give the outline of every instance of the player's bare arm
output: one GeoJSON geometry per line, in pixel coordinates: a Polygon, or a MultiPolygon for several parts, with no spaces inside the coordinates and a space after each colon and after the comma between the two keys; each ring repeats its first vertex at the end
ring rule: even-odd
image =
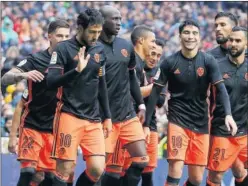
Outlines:
{"type": "Polygon", "coordinates": [[[88,54],[85,58],[85,51],[86,47],[82,47],[81,49],[80,47],[78,54],[78,60],[79,58],[78,64],[76,68],[69,71],[64,74],[61,73],[61,69],[63,69],[62,65],[61,67],[60,65],[58,69],[58,67],[53,65],[57,65],[59,59],[58,55],[60,55],[56,52],[59,52],[60,53],[61,51],[54,52],[53,54],[54,58],[54,62],[53,63],[52,58],[50,63],[51,65],[49,68],[47,78],[47,85],[49,88],[53,88],[62,86],[68,82],[69,79],[69,81],[73,79],[80,73],[84,70],[87,65],[90,58],[90,54],[88,54]]]}
{"type": "Polygon", "coordinates": [[[8,147],[9,152],[13,153],[17,153],[16,152],[18,141],[17,134],[20,123],[21,113],[24,106],[24,101],[22,100],[20,100],[19,103],[18,103],[14,113],[13,118],[12,125],[9,138],[8,147]]]}
{"type": "Polygon", "coordinates": [[[23,72],[20,70],[16,68],[13,68],[2,77],[2,81],[3,85],[7,85],[14,84],[24,79],[31,80],[34,82],[40,82],[44,79],[44,75],[38,71],[37,70],[33,70],[28,72],[23,72]]]}

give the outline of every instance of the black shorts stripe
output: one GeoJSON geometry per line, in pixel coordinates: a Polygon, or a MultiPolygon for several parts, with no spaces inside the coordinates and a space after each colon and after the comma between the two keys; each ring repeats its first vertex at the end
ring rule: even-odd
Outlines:
{"type": "Polygon", "coordinates": [[[57,107],[54,121],[53,128],[54,141],[53,144],[51,155],[53,158],[56,154],[56,148],[57,142],[58,132],[60,117],[61,113],[61,109],[63,105],[63,102],[58,102],[57,105],[57,107]]]}
{"type": "Polygon", "coordinates": [[[112,163],[115,164],[116,164],[118,160],[118,156],[120,147],[120,140],[118,139],[116,144],[116,148],[113,155],[112,159],[112,163]]]}

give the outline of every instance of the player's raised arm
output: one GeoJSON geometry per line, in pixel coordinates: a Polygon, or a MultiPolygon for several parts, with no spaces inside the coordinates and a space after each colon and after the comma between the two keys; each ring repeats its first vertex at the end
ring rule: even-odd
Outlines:
{"type": "Polygon", "coordinates": [[[146,118],[145,121],[144,126],[149,127],[149,124],[157,102],[164,86],[166,85],[167,81],[168,62],[165,61],[167,60],[164,60],[161,65],[161,71],[159,77],[158,75],[158,79],[155,78],[155,81],[153,86],[152,91],[148,99],[146,114],[146,118]]]}
{"type": "Polygon", "coordinates": [[[79,60],[78,64],[76,68],[64,73],[65,57],[62,51],[63,51],[63,46],[56,48],[52,55],[50,63],[48,70],[47,80],[47,84],[49,88],[54,88],[62,86],[68,82],[69,81],[73,80],[77,75],[81,73],[86,66],[90,57],[89,53],[85,58],[85,47],[80,48],[79,52],[78,53],[79,60]]]}

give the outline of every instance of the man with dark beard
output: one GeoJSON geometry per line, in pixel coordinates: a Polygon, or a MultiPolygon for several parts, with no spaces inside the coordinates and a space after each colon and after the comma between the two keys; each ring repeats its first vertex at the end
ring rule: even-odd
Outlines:
{"type": "Polygon", "coordinates": [[[238,25],[238,21],[236,17],[236,16],[231,13],[227,12],[219,12],[215,17],[215,28],[216,40],[219,45],[215,48],[208,52],[218,60],[224,57],[228,54],[227,46],[228,44],[228,40],[233,27],[238,25]]]}
{"type": "MultiPolygon", "coordinates": [[[[247,29],[240,27],[234,27],[230,35],[228,51],[229,55],[218,62],[218,64],[230,99],[232,114],[234,119],[238,126],[238,130],[235,136],[231,136],[229,132],[226,129],[224,121],[224,111],[220,103],[220,97],[216,96],[216,108],[213,113],[213,118],[211,128],[211,141],[208,164],[209,174],[207,182],[207,186],[220,186],[223,175],[228,168],[231,168],[235,179],[235,186],[243,186],[248,185],[248,180],[247,171],[244,167],[244,163],[247,163],[248,152],[247,145],[247,136],[248,106],[247,102],[248,100],[248,78],[247,67],[248,61],[245,57],[245,50],[247,43],[247,29]]],[[[215,89],[212,87],[212,94],[215,98],[215,89]]]]}
{"type": "MultiPolygon", "coordinates": [[[[147,156],[146,149],[145,136],[140,120],[143,121],[145,116],[145,107],[136,76],[135,70],[136,63],[135,56],[135,52],[132,45],[124,39],[117,37],[121,24],[121,15],[118,9],[109,5],[101,7],[100,11],[104,19],[103,29],[99,38],[99,40],[104,47],[104,51],[106,54],[106,79],[111,115],[113,125],[113,129],[110,135],[105,140],[106,150],[105,148],[106,156],[106,170],[101,182],[101,186],[117,186],[119,183],[119,179],[121,171],[116,153],[119,150],[115,148],[118,139],[122,144],[132,157],[132,163],[123,180],[123,185],[128,186],[137,186],[139,182],[142,172],[148,163],[149,159],[147,156]],[[139,109],[138,115],[136,113],[133,106],[131,94],[132,95],[139,109]]],[[[81,175],[77,182],[77,186],[85,185],[83,181],[81,181],[81,175]]]]}
{"type": "Polygon", "coordinates": [[[87,8],[78,15],[77,22],[77,33],[72,39],[59,43],[56,47],[51,58],[47,78],[47,86],[52,89],[58,87],[60,89],[57,95],[58,100],[54,122],[54,140],[52,152],[52,157],[56,159],[56,175],[52,186],[65,186],[65,182],[68,178],[73,170],[77,154],[78,145],[81,149],[86,163],[86,169],[81,175],[81,180],[84,186],[93,186],[100,178],[104,172],[105,164],[105,155],[104,132],[106,138],[112,129],[112,125],[105,78],[105,55],[103,46],[97,42],[99,36],[102,30],[102,25],[104,20],[101,14],[98,10],[91,8],[87,8]],[[100,113],[100,105],[105,119],[102,120],[100,113]]]}

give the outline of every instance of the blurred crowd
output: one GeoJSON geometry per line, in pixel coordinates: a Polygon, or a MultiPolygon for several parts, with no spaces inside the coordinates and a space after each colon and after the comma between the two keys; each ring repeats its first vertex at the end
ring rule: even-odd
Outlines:
{"type": "MultiPolygon", "coordinates": [[[[92,2],[77,1],[79,2],[42,2],[38,2],[1,2],[1,8],[2,12],[1,19],[1,61],[0,65],[1,69],[1,76],[9,70],[27,55],[40,50],[46,49],[49,43],[46,39],[47,35],[47,24],[56,18],[66,18],[70,23],[72,30],[72,35],[76,34],[76,21],[78,13],[87,7],[98,8],[106,4],[110,4],[116,7],[120,10],[122,17],[122,26],[119,35],[130,40],[130,34],[135,25],[145,24],[153,28],[157,36],[166,42],[166,46],[164,49],[164,55],[167,56],[180,49],[178,37],[178,28],[181,21],[188,18],[192,18],[199,21],[201,28],[201,35],[202,39],[201,48],[204,51],[214,47],[215,43],[214,22],[214,18],[217,12],[222,11],[227,11],[237,15],[241,26],[247,27],[247,2],[158,2],[92,2]]],[[[1,120],[2,136],[8,136],[10,127],[12,122],[13,111],[17,103],[20,99],[22,93],[25,88],[25,84],[21,82],[16,85],[6,86],[8,87],[1,86],[1,101],[2,105],[1,114],[1,120]]],[[[158,110],[158,123],[161,136],[165,136],[163,126],[167,121],[165,113],[165,108],[158,110]]]]}

